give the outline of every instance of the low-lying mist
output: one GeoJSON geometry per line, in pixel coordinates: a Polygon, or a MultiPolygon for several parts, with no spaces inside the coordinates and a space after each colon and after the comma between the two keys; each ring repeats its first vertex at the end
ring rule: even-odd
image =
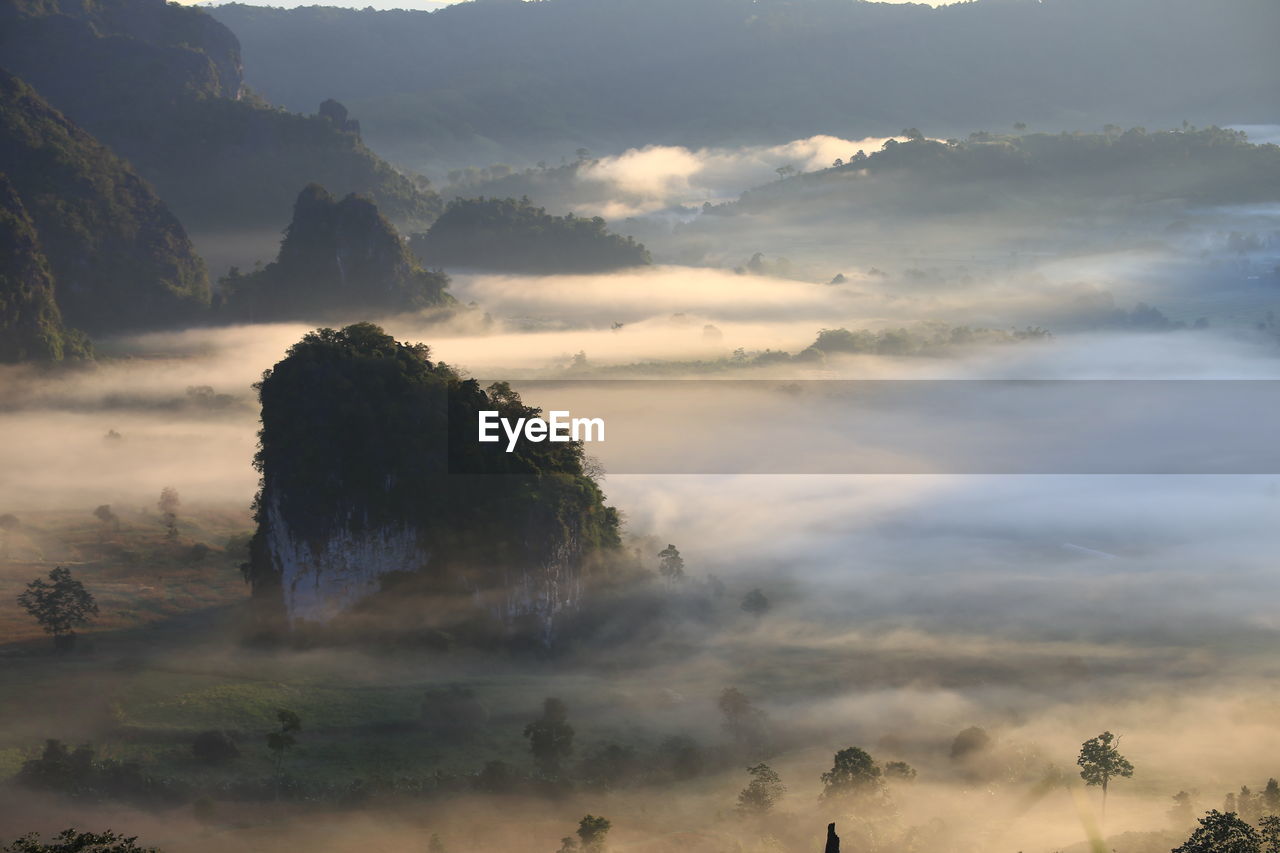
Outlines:
{"type": "MultiPolygon", "coordinates": [[[[378,645],[257,647],[243,641],[241,564],[247,557],[259,412],[254,385],[311,326],[286,324],[189,329],[99,342],[97,362],[63,369],[3,368],[0,382],[0,512],[16,518],[4,531],[0,623],[17,638],[1,650],[11,679],[0,692],[0,768],[11,776],[40,757],[44,738],[94,745],[98,762],[137,763],[146,783],[114,764],[100,771],[132,795],[113,801],[91,786],[77,798],[19,787],[0,807],[2,834],[111,826],[168,851],[502,850],[552,853],[587,814],[611,820],[610,849],[645,851],[816,851],[833,820],[852,851],[1082,850],[1101,812],[1097,788],[1081,786],[1074,761],[1083,740],[1112,730],[1136,772],[1112,783],[1103,826],[1107,845],[1124,853],[1170,850],[1188,834],[1186,816],[1170,816],[1174,793],[1189,791],[1197,814],[1280,773],[1280,696],[1272,685],[1278,475],[1069,475],[840,474],[839,459],[873,451],[850,438],[865,409],[836,407],[821,433],[765,419],[764,439],[830,461],[821,475],[626,473],[605,466],[600,485],[624,517],[624,548],[642,570],[585,607],[574,641],[550,653],[472,649],[437,636],[378,645]],[[14,599],[26,582],[58,565],[70,566],[99,596],[104,612],[84,652],[55,659],[14,599]],[[852,746],[912,767],[867,798],[819,799],[834,752],[852,746]],[[563,784],[547,781],[522,735],[551,695],[563,699],[576,736],[563,784]],[[788,790],[769,817],[735,811],[749,768],[767,760],[788,790]],[[223,732],[239,752],[228,764],[204,764],[191,750],[198,732],[223,732]],[[283,708],[302,716],[296,746],[277,756],[265,746],[283,708]],[[180,522],[168,536],[157,500],[165,487],[181,493],[180,522]],[[686,578],[665,581],[657,572],[665,545],[680,549],[686,578]],[[740,691],[752,709],[735,723],[719,704],[727,687],[740,691]]],[[[522,276],[453,271],[454,313],[374,318],[399,340],[429,343],[432,357],[481,380],[665,379],[866,380],[1279,379],[1271,282],[1262,273],[1275,244],[1223,238],[1242,222],[1261,235],[1275,211],[1214,211],[1174,232],[1162,210],[1099,239],[1106,218],[1063,230],[1048,220],[921,218],[909,226],[831,218],[797,224],[766,213],[665,215],[791,163],[809,170],[872,143],[817,138],[784,146],[730,152],[643,148],[578,170],[647,233],[659,265],[610,275],[522,276]]],[[[628,406],[655,451],[681,440],[663,420],[663,383],[637,382],[628,406]]],[[[748,470],[760,447],[730,425],[707,448],[748,470]]],[[[930,416],[940,453],[979,439],[940,405],[930,416]]],[[[727,424],[753,416],[752,396],[725,393],[700,402],[727,424]]],[[[1250,417],[1247,411],[1170,412],[1186,428],[1250,417]]],[[[1088,402],[1045,420],[1047,432],[1089,415],[1088,402]]],[[[902,438],[921,424],[884,417],[883,434],[902,438]]],[[[1112,448],[1116,462],[1148,449],[1132,437],[1112,448]]],[[[558,408],[555,390],[542,385],[525,403],[558,408]]],[[[1204,459],[1240,448],[1199,447],[1204,459]]]]}

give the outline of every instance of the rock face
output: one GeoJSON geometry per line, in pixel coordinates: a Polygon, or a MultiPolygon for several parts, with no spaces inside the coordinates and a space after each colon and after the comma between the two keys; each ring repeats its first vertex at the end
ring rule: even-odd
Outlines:
{"type": "Polygon", "coordinates": [[[263,425],[257,463],[263,478],[257,502],[258,527],[251,549],[250,580],[265,619],[292,626],[326,624],[376,632],[430,628],[551,643],[560,615],[578,605],[587,574],[618,545],[617,516],[583,468],[580,445],[536,443],[509,455],[499,445],[481,445],[473,441],[477,410],[496,409],[506,417],[524,417],[532,411],[502,384],[486,390],[429,360],[427,347],[400,344],[369,323],[321,331],[305,336],[260,384],[263,425]],[[451,423],[468,424],[470,430],[449,429],[451,423]]]}
{"type": "Polygon", "coordinates": [[[394,229],[371,201],[351,194],[339,202],[322,187],[312,183],[301,192],[295,204],[293,217],[276,262],[250,275],[233,274],[222,281],[222,308],[232,319],[252,321],[302,319],[323,319],[353,314],[394,313],[442,305],[452,301],[445,291],[448,281],[446,276],[421,269],[394,229]]]}
{"type": "Polygon", "coordinates": [[[94,334],[172,323],[194,316],[209,303],[208,282],[204,267],[180,224],[147,183],[129,165],[56,110],[22,81],[0,70],[0,171],[5,173],[35,229],[54,282],[57,304],[66,323],[94,334]]]}
{"type": "Polygon", "coordinates": [[[83,336],[65,328],[55,300],[54,287],[47,260],[41,252],[35,228],[12,185],[4,175],[0,173],[0,362],[50,361],[89,356],[89,347],[83,336]]]}
{"type": "Polygon", "coordinates": [[[425,570],[430,566],[430,550],[411,529],[384,527],[354,531],[348,528],[338,528],[318,542],[293,527],[283,512],[277,490],[264,513],[268,532],[265,543],[271,565],[278,571],[284,607],[290,621],[328,622],[380,590],[382,577],[392,573],[425,570]]]}

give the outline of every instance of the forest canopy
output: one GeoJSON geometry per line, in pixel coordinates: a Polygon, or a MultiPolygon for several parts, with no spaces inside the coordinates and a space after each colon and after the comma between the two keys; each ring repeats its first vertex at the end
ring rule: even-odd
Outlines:
{"type": "Polygon", "coordinates": [[[484,269],[536,274],[602,272],[630,267],[649,265],[652,261],[647,249],[629,237],[623,237],[609,231],[602,217],[553,216],[525,199],[478,198],[453,200],[427,233],[414,235],[410,246],[430,266],[484,269]]]}

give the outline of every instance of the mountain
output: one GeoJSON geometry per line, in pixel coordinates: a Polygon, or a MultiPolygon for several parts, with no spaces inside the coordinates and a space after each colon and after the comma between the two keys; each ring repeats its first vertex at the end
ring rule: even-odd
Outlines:
{"type": "Polygon", "coordinates": [[[202,10],[157,0],[0,0],[0,64],[32,85],[57,108],[135,165],[190,229],[219,230],[271,226],[285,219],[298,189],[315,180],[341,193],[358,192],[370,196],[397,222],[425,228],[439,211],[440,201],[423,180],[411,181],[369,150],[361,141],[356,122],[339,125],[326,116],[293,114],[273,107],[248,92],[242,82],[239,43],[228,29],[202,10]]]}
{"type": "MultiPolygon", "coordinates": [[[[57,111],[21,80],[0,70],[0,166],[36,234],[54,284],[57,305],[66,324],[96,334],[157,326],[192,319],[208,303],[209,289],[204,267],[181,225],[147,183],[129,165],[57,111]]],[[[11,214],[19,223],[24,219],[11,208],[11,214]]]]}
{"type": "Polygon", "coordinates": [[[244,321],[262,321],[330,318],[353,314],[388,314],[447,304],[452,301],[445,291],[449,280],[441,273],[423,271],[392,226],[370,200],[351,194],[339,201],[320,185],[310,184],[297,196],[293,217],[276,261],[257,271],[243,276],[237,271],[222,281],[221,310],[229,318],[244,321]]]}
{"type": "Polygon", "coordinates": [[[1164,206],[1243,204],[1280,201],[1280,146],[1251,144],[1243,132],[1213,127],[1185,127],[1181,130],[1150,133],[1141,128],[1109,128],[1103,133],[1000,135],[976,132],[966,139],[941,142],[918,137],[905,142],[888,141],[882,150],[866,155],[863,151],[824,169],[776,181],[744,193],[738,202],[712,209],[714,213],[788,212],[798,217],[972,214],[977,211],[1041,217],[1054,212],[1096,215],[1106,208],[1143,205],[1158,212],[1164,206]]]}
{"type": "Polygon", "coordinates": [[[655,143],[690,145],[772,144],[822,133],[851,138],[886,136],[911,125],[943,137],[1026,122],[1041,127],[1096,127],[1121,120],[1163,128],[1181,123],[1274,123],[1280,63],[1271,35],[1280,31],[1280,4],[1267,0],[989,0],[940,6],[826,0],[491,0],[457,4],[434,12],[309,6],[289,10],[231,3],[211,9],[242,41],[247,80],[269,98],[297,110],[334,96],[358,112],[370,143],[408,165],[478,165],[507,160],[555,160],[581,146],[602,152],[655,143]]]}
{"type": "Polygon", "coordinates": [[[493,409],[512,419],[536,413],[503,384],[484,389],[430,358],[428,347],[397,342],[375,325],[366,323],[309,333],[265,375],[259,389],[263,417],[256,463],[262,476],[249,572],[255,598],[268,625],[284,619],[296,629],[312,623],[379,633],[397,628],[462,630],[549,642],[562,615],[578,606],[591,566],[618,547],[617,516],[582,466],[581,444],[526,443],[515,453],[473,440],[478,411],[493,409]]]}
{"type": "Polygon", "coordinates": [[[12,185],[4,175],[0,173],[0,363],[32,361],[55,361],[91,355],[84,336],[65,328],[55,300],[53,280],[47,260],[41,252],[35,228],[12,185]]]}
{"type": "Polygon", "coordinates": [[[434,267],[482,269],[537,274],[600,272],[652,264],[649,252],[641,244],[608,231],[605,220],[599,217],[554,216],[524,199],[479,199],[454,199],[427,233],[414,235],[410,245],[418,256],[434,267]]]}

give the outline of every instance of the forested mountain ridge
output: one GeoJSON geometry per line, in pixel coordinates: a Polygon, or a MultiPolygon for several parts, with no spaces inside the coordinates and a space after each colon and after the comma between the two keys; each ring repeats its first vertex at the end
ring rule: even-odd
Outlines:
{"type": "Polygon", "coordinates": [[[36,230],[12,185],[4,175],[0,173],[0,363],[32,361],[53,361],[88,356],[89,350],[83,336],[64,327],[55,299],[54,286],[47,259],[41,252],[36,230]]]}
{"type": "Polygon", "coordinates": [[[198,258],[182,226],[144,180],[122,160],[49,105],[29,85],[0,70],[0,172],[4,172],[38,236],[40,253],[47,259],[61,316],[68,325],[93,333],[108,333],[191,320],[209,301],[209,286],[203,262],[198,258]]]}
{"type": "Polygon", "coordinates": [[[370,200],[351,194],[339,201],[318,184],[310,184],[299,195],[294,206],[294,214],[276,261],[259,270],[242,276],[236,271],[221,282],[220,309],[226,319],[249,322],[300,319],[321,319],[353,314],[387,314],[446,304],[452,300],[445,291],[449,280],[442,274],[422,270],[391,224],[370,200]]]}
{"type": "Polygon", "coordinates": [[[248,81],[268,97],[297,110],[334,96],[360,114],[366,135],[376,147],[409,164],[442,159],[474,166],[476,146],[493,145],[487,163],[516,150],[546,159],[585,146],[598,151],[651,143],[714,145],[780,141],[824,133],[854,138],[886,135],[911,124],[943,136],[1023,122],[1055,127],[1085,127],[1120,121],[1160,125],[1274,121],[1280,65],[1269,35],[1280,30],[1280,6],[1268,0],[1006,0],[988,0],[937,7],[828,0],[546,0],[536,3],[466,2],[433,12],[305,7],[288,10],[228,3],[210,11],[240,36],[248,81]]]}
{"type": "Polygon", "coordinates": [[[554,216],[524,199],[479,199],[454,199],[427,233],[413,235],[411,246],[416,254],[431,266],[470,268],[540,274],[600,272],[651,264],[651,258],[645,247],[632,239],[609,232],[601,217],[554,216]]]}
{"type": "Polygon", "coordinates": [[[294,626],[359,618],[359,608],[390,584],[397,591],[364,629],[382,631],[470,625],[473,629],[548,641],[563,611],[577,604],[591,561],[618,547],[618,517],[584,469],[581,444],[525,443],[517,454],[473,440],[477,411],[496,408],[506,418],[537,414],[504,384],[484,389],[431,358],[427,346],[399,343],[373,324],[361,323],[340,330],[322,329],[304,336],[265,376],[259,388],[263,421],[256,464],[262,476],[249,577],[269,624],[284,616],[294,626]]]}
{"type": "MultiPolygon", "coordinates": [[[[0,64],[29,82],[57,108],[128,160],[152,183],[189,229],[218,229],[273,226],[285,220],[298,190],[316,180],[343,194],[357,192],[372,196],[387,214],[401,223],[426,226],[438,212],[441,202],[423,181],[413,182],[365,147],[353,125],[340,127],[324,116],[292,114],[272,107],[244,90],[238,42],[229,30],[204,11],[156,0],[87,0],[59,3],[42,0],[0,0],[0,64]]],[[[305,108],[314,111],[323,98],[305,108]]]]}
{"type": "Polygon", "coordinates": [[[1280,145],[1253,145],[1242,132],[1213,127],[1198,129],[1189,126],[1177,131],[1148,132],[1141,128],[1110,128],[1104,133],[1001,135],[976,133],[963,140],[938,141],[917,137],[904,142],[890,141],[873,153],[857,152],[825,169],[793,176],[749,190],[737,202],[715,208],[715,213],[790,208],[809,214],[830,213],[833,206],[885,212],[942,213],[1024,204],[1095,205],[1100,198],[1111,204],[1173,201],[1198,205],[1255,203],[1280,200],[1280,145]]]}

